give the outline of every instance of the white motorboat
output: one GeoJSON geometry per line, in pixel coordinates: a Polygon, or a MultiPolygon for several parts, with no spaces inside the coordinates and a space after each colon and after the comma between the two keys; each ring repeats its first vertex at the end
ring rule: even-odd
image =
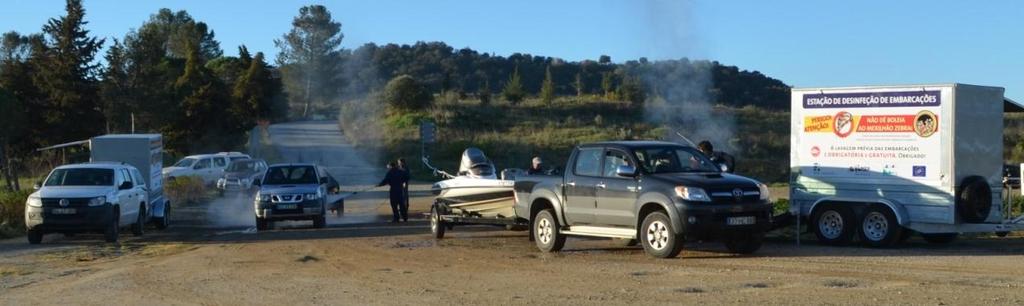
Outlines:
{"type": "Polygon", "coordinates": [[[444,173],[449,179],[435,183],[432,187],[433,194],[437,196],[436,200],[445,204],[454,213],[477,217],[496,218],[509,218],[514,217],[514,181],[498,179],[493,163],[478,148],[468,148],[463,152],[459,171],[456,176],[444,173]]]}

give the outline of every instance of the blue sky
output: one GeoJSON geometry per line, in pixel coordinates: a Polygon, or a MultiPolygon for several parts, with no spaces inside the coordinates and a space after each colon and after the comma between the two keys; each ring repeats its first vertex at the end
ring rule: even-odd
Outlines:
{"type": "MultiPolygon", "coordinates": [[[[715,60],[749,70],[757,70],[798,87],[949,82],[957,82],[1006,87],[1008,97],[1024,102],[1024,1],[1003,0],[991,1],[709,1],[535,1],[531,0],[479,1],[343,1],[195,0],[137,1],[85,0],[89,30],[101,37],[121,38],[130,29],[138,27],[161,7],[188,11],[195,19],[209,23],[227,54],[234,54],[239,44],[275,56],[273,41],[287,31],[299,7],[309,4],[325,4],[343,25],[344,47],[354,48],[365,43],[412,43],[418,41],[443,41],[457,48],[470,47],[479,51],[506,55],[516,52],[558,57],[570,60],[593,59],[604,53],[617,62],[644,56],[653,59],[688,57],[715,60]]],[[[0,12],[0,31],[38,32],[47,19],[63,14],[63,0],[7,0],[0,12]]]]}

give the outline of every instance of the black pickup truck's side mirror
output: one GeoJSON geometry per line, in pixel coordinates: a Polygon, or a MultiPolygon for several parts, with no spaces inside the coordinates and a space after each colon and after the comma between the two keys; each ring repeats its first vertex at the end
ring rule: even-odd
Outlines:
{"type": "Polygon", "coordinates": [[[638,173],[636,168],[632,166],[626,165],[621,165],[616,168],[616,175],[622,177],[636,177],[638,173]]]}

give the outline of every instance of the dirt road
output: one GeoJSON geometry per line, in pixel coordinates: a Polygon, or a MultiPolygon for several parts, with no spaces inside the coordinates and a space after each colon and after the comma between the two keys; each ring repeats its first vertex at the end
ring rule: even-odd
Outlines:
{"type": "MultiPolygon", "coordinates": [[[[175,225],[166,232],[151,231],[143,238],[124,237],[119,245],[104,244],[97,235],[82,235],[71,238],[49,235],[42,246],[29,246],[23,238],[0,241],[0,305],[69,304],[108,305],[135,304],[156,305],[433,304],[467,305],[702,304],[919,304],[942,305],[1024,304],[1024,237],[963,239],[944,246],[929,245],[916,238],[900,249],[833,248],[806,243],[798,247],[789,239],[773,238],[754,256],[734,256],[717,243],[688,243],[681,257],[669,260],[650,259],[638,247],[624,247],[612,240],[570,239],[564,252],[554,254],[540,253],[523,233],[495,227],[458,227],[439,242],[430,237],[423,215],[432,200],[425,192],[413,193],[414,221],[396,225],[382,222],[390,215],[380,192],[359,194],[362,198],[343,217],[332,217],[331,227],[318,230],[305,227],[304,223],[283,224],[273,231],[254,233],[243,216],[248,203],[244,198],[184,207],[175,211],[175,225]]],[[[429,186],[417,185],[419,191],[429,186]]]]}

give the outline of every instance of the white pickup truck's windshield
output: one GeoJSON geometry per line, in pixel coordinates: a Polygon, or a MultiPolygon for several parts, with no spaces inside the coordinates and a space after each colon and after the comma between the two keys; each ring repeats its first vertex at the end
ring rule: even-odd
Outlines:
{"type": "Polygon", "coordinates": [[[243,160],[241,161],[234,161],[227,167],[226,171],[233,172],[250,171],[254,171],[255,169],[256,162],[251,160],[247,161],[243,160]]]}
{"type": "Polygon", "coordinates": [[[43,186],[112,186],[114,179],[114,171],[111,169],[98,169],[76,168],[74,169],[55,169],[48,177],[43,186]]]}
{"type": "Polygon", "coordinates": [[[646,172],[654,174],[661,173],[705,172],[719,172],[720,170],[715,164],[698,151],[690,148],[670,147],[661,147],[659,148],[649,148],[637,149],[635,152],[642,166],[646,172]]]}
{"type": "Polygon", "coordinates": [[[269,185],[314,184],[319,184],[319,179],[317,176],[315,168],[311,166],[283,166],[281,167],[273,167],[268,170],[264,184],[269,185]]]}
{"type": "Polygon", "coordinates": [[[191,167],[197,160],[198,159],[192,158],[184,158],[172,166],[175,167],[191,167]]]}

